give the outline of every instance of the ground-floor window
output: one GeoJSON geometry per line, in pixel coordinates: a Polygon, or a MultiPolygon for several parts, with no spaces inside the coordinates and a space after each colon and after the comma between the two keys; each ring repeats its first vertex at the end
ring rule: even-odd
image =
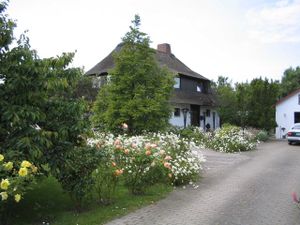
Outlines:
{"type": "Polygon", "coordinates": [[[300,112],[294,112],[294,123],[300,123],[300,112]]]}
{"type": "Polygon", "coordinates": [[[175,108],[174,111],[174,117],[180,117],[180,108],[175,108]]]}

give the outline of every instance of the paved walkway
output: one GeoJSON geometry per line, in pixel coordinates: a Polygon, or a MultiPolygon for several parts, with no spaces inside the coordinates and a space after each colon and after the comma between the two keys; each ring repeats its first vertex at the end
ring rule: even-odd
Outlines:
{"type": "Polygon", "coordinates": [[[300,146],[290,146],[285,142],[272,142],[261,144],[256,151],[248,152],[237,154],[226,154],[205,150],[204,153],[207,157],[207,161],[205,164],[205,170],[199,183],[199,187],[195,190],[191,185],[184,189],[180,188],[171,193],[167,198],[149,206],[145,207],[123,217],[108,223],[109,225],[118,224],[126,224],[130,225],[137,224],[150,225],[154,224],[167,225],[185,224],[190,225],[251,225],[300,225],[300,211],[294,204],[291,199],[291,194],[294,190],[300,192],[300,146]]]}

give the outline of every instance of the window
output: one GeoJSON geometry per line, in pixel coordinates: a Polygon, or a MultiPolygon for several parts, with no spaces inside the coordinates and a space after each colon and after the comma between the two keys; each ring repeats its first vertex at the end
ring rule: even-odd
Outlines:
{"type": "Polygon", "coordinates": [[[101,78],[100,77],[96,77],[92,79],[92,88],[100,88],[101,84],[101,78]]]}
{"type": "Polygon", "coordinates": [[[174,117],[180,117],[180,108],[175,108],[174,111],[174,117]]]}
{"type": "Polygon", "coordinates": [[[197,82],[196,91],[199,92],[203,92],[204,90],[203,83],[201,82],[197,82]]]}
{"type": "Polygon", "coordinates": [[[209,109],[207,109],[206,112],[206,116],[209,117],[210,117],[210,113],[211,114],[209,109]]]}
{"type": "Polygon", "coordinates": [[[202,92],[202,87],[199,85],[197,85],[197,92],[202,92]]]}
{"type": "Polygon", "coordinates": [[[175,77],[174,79],[175,81],[174,88],[180,89],[180,77],[175,77]]]}

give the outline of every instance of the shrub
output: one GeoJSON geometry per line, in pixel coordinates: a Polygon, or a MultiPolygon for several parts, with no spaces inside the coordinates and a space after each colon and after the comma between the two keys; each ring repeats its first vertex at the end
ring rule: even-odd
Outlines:
{"type": "Polygon", "coordinates": [[[118,183],[119,177],[116,173],[116,164],[113,160],[112,158],[108,147],[104,147],[100,150],[102,154],[102,158],[97,168],[93,173],[92,175],[93,181],[93,186],[92,186],[97,196],[98,200],[99,203],[102,204],[107,205],[112,203],[117,183],[118,183]]]}
{"type": "Polygon", "coordinates": [[[101,158],[101,152],[97,151],[92,147],[78,147],[73,149],[73,151],[67,151],[69,153],[64,155],[65,159],[65,163],[61,165],[57,168],[55,176],[62,185],[63,189],[68,192],[75,203],[75,208],[78,212],[82,210],[82,204],[84,199],[89,191],[90,187],[92,187],[93,183],[92,173],[97,167],[101,158]]]}
{"type": "Polygon", "coordinates": [[[268,140],[269,138],[269,136],[267,132],[268,131],[262,130],[258,132],[255,138],[256,138],[257,141],[261,141],[264,142],[268,140]]]}

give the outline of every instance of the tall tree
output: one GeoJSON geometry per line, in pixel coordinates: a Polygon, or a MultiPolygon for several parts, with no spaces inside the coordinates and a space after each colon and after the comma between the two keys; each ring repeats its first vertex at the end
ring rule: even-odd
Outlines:
{"type": "Polygon", "coordinates": [[[237,101],[237,109],[236,120],[236,124],[244,128],[244,127],[248,126],[249,114],[249,105],[250,93],[250,88],[248,83],[236,83],[235,88],[235,93],[237,101]]]}
{"type": "Polygon", "coordinates": [[[279,90],[279,82],[271,80],[269,81],[266,77],[264,80],[261,78],[256,78],[251,81],[249,88],[250,93],[249,94],[248,108],[249,112],[249,125],[255,127],[264,129],[269,130],[276,127],[275,116],[275,110],[274,105],[277,99],[279,90]]]}
{"type": "Polygon", "coordinates": [[[115,66],[109,73],[111,77],[110,81],[106,86],[101,88],[94,106],[94,115],[93,119],[95,126],[101,126],[113,131],[118,131],[121,123],[127,123],[129,128],[129,133],[139,133],[143,131],[157,131],[166,127],[171,113],[171,109],[168,101],[173,87],[173,75],[165,68],[161,68],[155,58],[155,51],[149,47],[150,39],[146,34],[140,31],[140,18],[137,14],[130,27],[130,31],[122,38],[122,49],[114,54],[115,66]]]}

